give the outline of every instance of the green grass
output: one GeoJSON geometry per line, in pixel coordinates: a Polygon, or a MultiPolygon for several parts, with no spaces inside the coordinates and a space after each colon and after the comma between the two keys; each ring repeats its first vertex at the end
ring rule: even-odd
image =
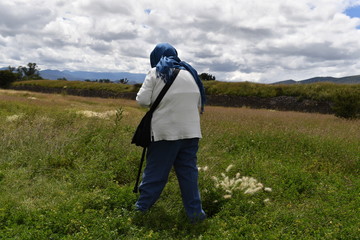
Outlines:
{"type": "MultiPolygon", "coordinates": [[[[348,95],[350,94],[359,97],[360,95],[360,84],[346,84],[324,83],[305,84],[283,85],[275,85],[261,84],[246,82],[232,82],[210,81],[205,81],[204,86],[208,95],[224,95],[247,96],[267,97],[286,96],[293,96],[301,98],[317,100],[327,100],[334,101],[339,94],[344,92],[348,95]]],[[[12,86],[33,85],[52,88],[92,89],[97,90],[104,90],[116,92],[137,92],[139,88],[139,85],[116,84],[110,83],[87,82],[81,81],[44,80],[31,80],[27,81],[22,81],[14,82],[12,86]]]]}
{"type": "Polygon", "coordinates": [[[360,118],[360,84],[339,84],[324,82],[325,83],[302,84],[284,85],[280,84],[272,85],[261,84],[246,82],[226,82],[210,81],[208,82],[204,82],[206,93],[210,95],[226,95],[237,96],[269,98],[271,97],[288,96],[295,97],[300,101],[305,99],[309,99],[317,101],[325,101],[329,102],[336,116],[349,119],[352,118],[360,118]]]}
{"type": "Polygon", "coordinates": [[[267,97],[286,96],[293,96],[301,98],[317,100],[327,100],[334,101],[339,92],[345,92],[359,96],[360,94],[360,84],[339,84],[324,82],[325,83],[302,84],[295,84],[291,85],[279,84],[272,85],[252,83],[250,82],[227,82],[213,81],[204,82],[207,94],[216,95],[224,95],[247,96],[267,97]]]}
{"type": "MultiPolygon", "coordinates": [[[[348,84],[322,83],[304,84],[282,85],[275,85],[261,84],[246,82],[231,82],[205,81],[204,84],[206,94],[211,95],[225,95],[266,98],[282,96],[289,96],[296,97],[300,101],[305,99],[309,99],[319,101],[328,101],[331,105],[332,109],[336,116],[349,119],[354,118],[360,118],[360,84],[348,84]]],[[[32,80],[30,81],[21,81],[12,83],[12,87],[35,87],[41,87],[53,89],[61,89],[62,93],[67,94],[67,89],[84,90],[92,90],[93,96],[97,96],[100,92],[117,93],[137,92],[141,85],[139,84],[134,85],[107,83],[87,82],[80,81],[42,80],[32,80]]]]}
{"type": "Polygon", "coordinates": [[[51,88],[70,89],[84,89],[88,90],[90,89],[99,90],[103,90],[122,93],[123,92],[135,92],[139,89],[137,85],[120,84],[110,83],[89,82],[81,81],[73,81],[53,80],[30,80],[26,81],[21,81],[15,82],[11,85],[16,86],[30,85],[31,86],[38,86],[51,88]]]}
{"type": "Polygon", "coordinates": [[[132,191],[140,156],[141,149],[130,144],[130,140],[137,124],[144,112],[133,101],[117,99],[104,99],[0,90],[0,239],[360,239],[359,217],[360,203],[360,124],[359,120],[346,120],[327,115],[216,107],[207,107],[202,119],[203,138],[200,143],[198,162],[201,167],[207,166],[207,171],[200,171],[200,184],[204,208],[210,217],[204,222],[194,226],[187,222],[182,206],[180,194],[175,175],[171,173],[168,184],[159,200],[151,210],[144,215],[136,214],[132,209],[137,197],[132,191]],[[271,192],[262,191],[249,195],[239,190],[233,191],[231,198],[223,198],[227,194],[223,189],[215,187],[213,176],[220,178],[222,173],[233,179],[237,173],[255,178],[265,186],[272,188],[271,192]],[[113,113],[103,117],[87,117],[79,112],[86,110],[100,113],[106,112],[113,113]],[[235,166],[228,171],[224,171],[230,164],[235,166]]]}

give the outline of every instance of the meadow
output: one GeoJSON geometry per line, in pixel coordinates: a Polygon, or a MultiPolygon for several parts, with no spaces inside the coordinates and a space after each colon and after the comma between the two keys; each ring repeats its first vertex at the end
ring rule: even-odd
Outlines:
{"type": "MultiPolygon", "coordinates": [[[[212,95],[253,96],[267,98],[267,97],[286,96],[293,96],[304,99],[336,101],[339,96],[345,96],[350,97],[359,104],[360,98],[360,84],[337,84],[328,82],[307,84],[292,84],[288,85],[284,84],[264,84],[248,82],[234,82],[212,81],[204,81],[204,86],[207,94],[212,95]]],[[[27,81],[19,81],[12,83],[12,87],[27,86],[38,86],[65,90],[68,89],[76,89],[108,91],[117,93],[132,92],[137,92],[142,84],[128,85],[130,84],[114,84],[95,82],[52,80],[29,80],[27,81]]]]}
{"type": "MultiPolygon", "coordinates": [[[[230,96],[253,97],[258,97],[272,102],[271,98],[285,96],[297,98],[296,99],[300,105],[303,100],[310,100],[317,101],[321,106],[325,101],[329,106],[332,113],[339,117],[350,119],[356,118],[360,118],[360,84],[339,84],[326,82],[307,84],[263,84],[248,82],[232,82],[210,81],[204,81],[205,90],[207,95],[218,96],[230,96]]],[[[43,91],[53,93],[73,94],[75,95],[97,97],[120,97],[126,95],[131,98],[139,89],[141,84],[130,85],[126,84],[103,83],[97,82],[70,81],[58,80],[30,80],[28,81],[17,81],[12,83],[11,87],[20,90],[43,91]]],[[[225,105],[221,100],[214,105],[225,105]]],[[[318,109],[318,112],[325,112],[318,109]]],[[[308,112],[314,112],[314,108],[312,110],[308,112]]]]}
{"type": "Polygon", "coordinates": [[[0,90],[0,239],[360,239],[360,119],[347,120],[330,115],[207,106],[201,118],[203,135],[198,155],[199,181],[204,208],[209,218],[196,226],[188,223],[184,213],[176,177],[172,172],[168,184],[159,200],[147,214],[137,214],[133,207],[137,197],[132,191],[142,149],[129,143],[136,126],[146,110],[137,106],[134,100],[89,98],[60,94],[46,94],[22,91],[0,90]]]}

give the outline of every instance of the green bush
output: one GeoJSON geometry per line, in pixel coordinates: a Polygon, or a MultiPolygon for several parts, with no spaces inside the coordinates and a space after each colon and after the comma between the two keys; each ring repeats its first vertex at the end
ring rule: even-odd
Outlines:
{"type": "Polygon", "coordinates": [[[348,119],[352,119],[360,117],[360,91],[351,91],[348,89],[341,89],[343,90],[338,90],[335,95],[334,100],[333,110],[334,110],[336,116],[348,119]]]}
{"type": "Polygon", "coordinates": [[[15,74],[8,70],[1,70],[0,73],[0,88],[6,88],[10,86],[12,82],[16,81],[17,77],[15,74]]]}

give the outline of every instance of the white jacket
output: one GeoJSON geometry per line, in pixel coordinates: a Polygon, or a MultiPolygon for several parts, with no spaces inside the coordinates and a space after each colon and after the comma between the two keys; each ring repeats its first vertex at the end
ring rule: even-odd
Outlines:
{"type": "MultiPolygon", "coordinates": [[[[174,140],[194,138],[201,138],[199,107],[201,102],[199,89],[192,75],[187,70],[181,70],[178,75],[158,106],[153,115],[152,122],[152,135],[153,141],[168,140],[174,140]]],[[[144,107],[150,107],[155,100],[165,84],[164,81],[156,77],[156,68],[152,68],[148,73],[137,95],[136,99],[139,104],[144,107]]]]}

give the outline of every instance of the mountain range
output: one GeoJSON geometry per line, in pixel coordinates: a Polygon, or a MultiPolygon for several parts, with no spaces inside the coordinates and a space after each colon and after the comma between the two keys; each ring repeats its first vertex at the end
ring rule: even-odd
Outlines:
{"type": "Polygon", "coordinates": [[[122,79],[127,79],[129,80],[129,84],[141,83],[144,81],[146,74],[140,74],[124,72],[101,72],[79,71],[70,71],[66,70],[62,71],[56,70],[52,70],[46,69],[48,70],[41,70],[40,72],[40,76],[45,79],[55,80],[60,79],[66,78],[68,80],[78,80],[78,81],[102,79],[108,79],[112,81],[116,81],[122,79]]]}
{"type": "MultiPolygon", "coordinates": [[[[70,71],[66,70],[62,71],[56,70],[46,70],[40,70],[40,76],[45,79],[55,80],[58,79],[65,78],[68,80],[85,80],[108,79],[112,81],[116,81],[122,79],[128,79],[130,84],[142,83],[144,81],[146,74],[140,74],[124,72],[101,72],[79,71],[70,71]]],[[[272,83],[273,84],[305,84],[321,82],[330,82],[342,84],[360,84],[360,75],[356,75],[354,76],[348,76],[339,78],[329,77],[316,77],[308,79],[298,81],[292,80],[288,80],[272,83]]]]}
{"type": "MultiPolygon", "coordinates": [[[[102,72],[80,71],[71,71],[65,70],[63,71],[46,69],[48,70],[40,70],[40,76],[45,79],[55,80],[60,79],[66,78],[68,80],[76,80],[80,81],[89,80],[104,79],[108,79],[112,81],[117,81],[121,79],[127,79],[129,84],[141,83],[144,81],[146,74],[137,73],[121,72],[102,72]]],[[[297,81],[291,79],[272,83],[270,84],[305,84],[321,82],[330,82],[342,84],[360,84],[360,75],[356,75],[352,76],[348,76],[339,78],[329,77],[316,77],[308,79],[297,81]]],[[[3,67],[5,68],[0,68],[0,70],[5,70],[9,68],[3,67]]]]}
{"type": "Polygon", "coordinates": [[[343,84],[360,84],[360,75],[356,75],[354,76],[350,76],[338,78],[330,77],[316,77],[304,80],[298,81],[292,80],[288,80],[272,83],[273,84],[305,84],[323,82],[329,82],[343,84]]]}

